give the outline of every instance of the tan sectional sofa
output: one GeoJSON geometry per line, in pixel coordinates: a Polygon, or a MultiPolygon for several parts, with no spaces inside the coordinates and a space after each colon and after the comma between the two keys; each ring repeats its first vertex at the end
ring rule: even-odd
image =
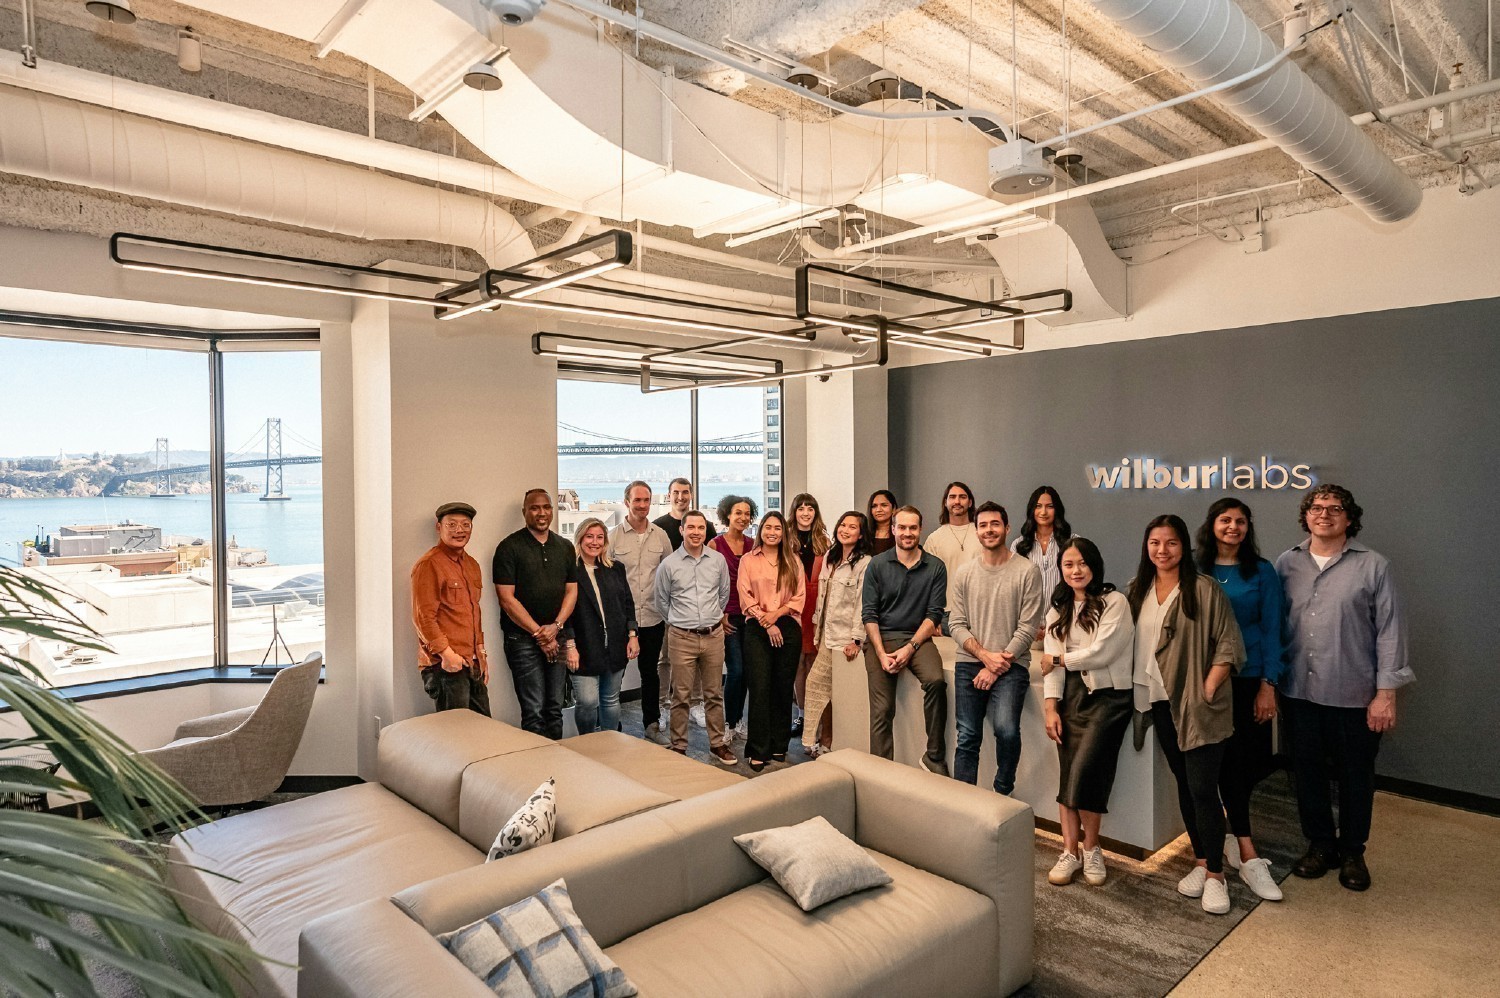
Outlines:
{"type": "Polygon", "coordinates": [[[1032,814],[1023,803],[846,749],[819,760],[655,809],[476,870],[450,874],[314,921],[302,932],[300,995],[375,998],[428,994],[480,998],[491,992],[432,938],[533,894],[559,877],[565,878],[581,921],[647,997],[658,998],[720,994],[779,996],[1005,995],[1031,979],[1033,915],[1032,814]],[[819,814],[857,842],[893,877],[893,883],[803,913],[732,841],[742,832],[797,823],[819,814]]]}
{"type": "Polygon", "coordinates": [[[385,729],[378,750],[379,783],[361,784],[222,819],[174,837],[170,847],[170,878],[193,920],[223,937],[241,942],[285,965],[258,963],[240,989],[242,995],[291,997],[298,993],[296,964],[299,933],[309,921],[366,900],[379,899],[443,875],[475,871],[506,819],[549,777],[557,779],[557,840],[631,815],[741,782],[743,778],[615,732],[601,732],[557,743],[468,711],[451,711],[405,720],[385,729]]]}

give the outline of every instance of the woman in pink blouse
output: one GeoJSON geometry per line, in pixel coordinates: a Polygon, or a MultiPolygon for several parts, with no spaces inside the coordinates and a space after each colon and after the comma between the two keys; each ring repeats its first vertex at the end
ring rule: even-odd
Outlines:
{"type": "Polygon", "coordinates": [[[762,518],[756,536],[756,546],[740,560],[737,586],[740,609],[745,616],[744,639],[745,674],[749,697],[748,724],[745,757],[752,771],[760,772],[768,761],[784,762],[790,735],[793,686],[802,647],[800,620],[805,603],[805,576],[783,515],[773,510],[762,518]]]}

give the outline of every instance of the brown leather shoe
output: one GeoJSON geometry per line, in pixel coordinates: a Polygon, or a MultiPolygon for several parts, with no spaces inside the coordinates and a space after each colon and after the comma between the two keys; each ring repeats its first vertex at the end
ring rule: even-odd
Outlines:
{"type": "Polygon", "coordinates": [[[733,766],[738,763],[738,759],[727,745],[711,749],[711,754],[716,761],[721,764],[727,766],[733,766]]]}
{"type": "Polygon", "coordinates": [[[1343,859],[1339,874],[1339,881],[1345,888],[1355,891],[1363,891],[1368,889],[1371,883],[1370,874],[1362,856],[1348,856],[1343,859]]]}
{"type": "Polygon", "coordinates": [[[1317,845],[1311,845],[1302,857],[1297,860],[1292,869],[1293,874],[1301,878],[1314,879],[1322,877],[1337,861],[1337,857],[1332,851],[1317,845]]]}

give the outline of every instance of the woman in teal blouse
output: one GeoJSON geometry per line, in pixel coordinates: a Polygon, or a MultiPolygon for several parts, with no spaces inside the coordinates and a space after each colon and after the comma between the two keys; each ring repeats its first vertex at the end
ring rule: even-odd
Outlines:
{"type": "Polygon", "coordinates": [[[1234,731],[1226,750],[1220,780],[1220,794],[1231,830],[1224,843],[1226,862],[1257,895],[1268,900],[1281,900],[1282,893],[1270,873],[1268,860],[1258,857],[1251,836],[1250,799],[1255,786],[1272,771],[1271,721],[1277,713],[1276,688],[1283,670],[1282,587],[1273,565],[1259,555],[1250,508],[1237,498],[1226,497],[1214,502],[1196,536],[1200,572],[1212,575],[1230,599],[1245,644],[1246,662],[1233,678],[1234,731]]]}

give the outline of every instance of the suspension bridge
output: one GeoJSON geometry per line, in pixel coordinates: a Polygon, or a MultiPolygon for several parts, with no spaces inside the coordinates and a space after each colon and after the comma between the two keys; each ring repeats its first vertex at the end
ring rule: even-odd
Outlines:
{"type": "MultiPolygon", "coordinates": [[[[265,468],[265,484],[261,499],[265,501],[285,501],[291,498],[284,490],[284,466],[289,465],[304,465],[321,463],[320,445],[302,438],[290,429],[284,429],[280,418],[270,416],[245,442],[226,455],[225,470],[265,468]],[[302,455],[283,455],[283,434],[292,443],[316,453],[302,455]]],[[[186,465],[172,465],[170,458],[169,438],[159,436],[156,440],[154,468],[115,475],[104,486],[103,495],[115,495],[128,481],[155,480],[155,496],[164,497],[173,496],[173,477],[211,472],[210,464],[186,465]]]]}
{"type": "MultiPolygon", "coordinates": [[[[663,455],[689,454],[693,451],[691,441],[667,441],[634,439],[608,434],[559,421],[559,442],[557,450],[560,457],[581,456],[650,454],[663,455]],[[562,443],[564,434],[582,438],[574,442],[562,443]]],[[[764,438],[760,430],[750,433],[700,440],[697,449],[699,454],[758,455],[764,452],[764,438]]]]}

